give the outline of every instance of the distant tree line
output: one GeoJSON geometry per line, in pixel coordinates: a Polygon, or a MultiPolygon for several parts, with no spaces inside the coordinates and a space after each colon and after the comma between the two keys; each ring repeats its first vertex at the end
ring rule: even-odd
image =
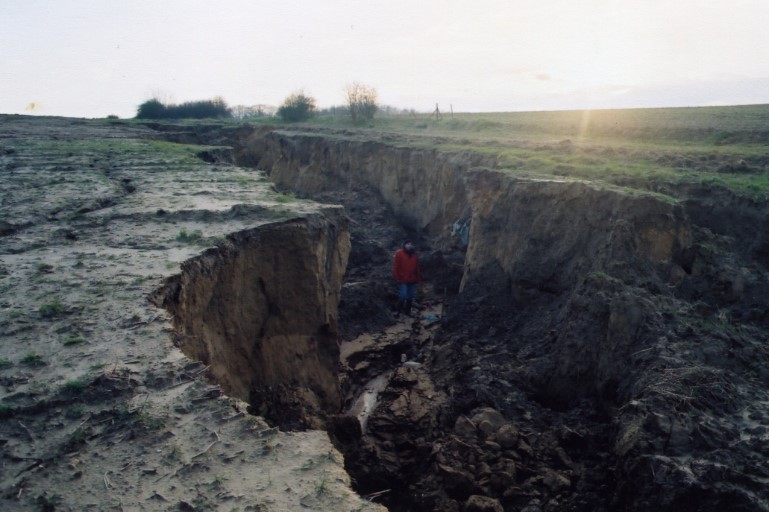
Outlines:
{"type": "MultiPolygon", "coordinates": [[[[416,109],[410,108],[404,108],[387,105],[377,105],[376,116],[392,116],[415,115],[418,113],[416,109]]],[[[317,116],[351,117],[349,105],[342,104],[340,105],[334,105],[317,110],[317,116]]]]}
{"type": "MultiPolygon", "coordinates": [[[[377,92],[375,88],[355,82],[346,86],[344,91],[347,104],[338,109],[339,112],[350,116],[354,124],[360,124],[372,121],[379,108],[377,104],[377,92]]],[[[295,122],[307,120],[318,113],[315,99],[302,91],[298,91],[287,97],[277,112],[278,117],[287,122],[295,122]]],[[[334,114],[337,111],[335,107],[334,114]]],[[[328,112],[327,108],[324,113],[328,112]]]]}
{"type": "Polygon", "coordinates": [[[316,115],[342,117],[349,116],[354,124],[370,123],[376,115],[392,115],[415,114],[413,109],[407,110],[377,104],[378,94],[375,88],[356,82],[345,86],[344,93],[346,104],[318,110],[315,98],[300,90],[289,95],[277,109],[266,105],[243,106],[239,105],[230,108],[221,97],[208,100],[186,102],[178,105],[172,104],[165,104],[155,97],[139,105],[136,116],[137,119],[228,118],[247,119],[276,116],[285,122],[298,122],[305,121],[316,115]]]}
{"type": "Polygon", "coordinates": [[[270,117],[276,116],[277,108],[269,105],[260,104],[251,106],[237,105],[230,108],[233,117],[237,119],[248,119],[270,117]]]}
{"type": "Polygon", "coordinates": [[[165,104],[155,98],[146,101],[138,106],[136,117],[138,119],[180,119],[229,118],[233,116],[232,112],[223,99],[219,97],[210,100],[206,100],[186,102],[178,105],[170,104],[165,104]]]}

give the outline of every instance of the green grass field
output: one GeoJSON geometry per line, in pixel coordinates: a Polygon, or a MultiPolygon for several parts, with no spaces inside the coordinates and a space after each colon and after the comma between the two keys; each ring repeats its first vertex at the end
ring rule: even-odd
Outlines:
{"type": "MultiPolygon", "coordinates": [[[[748,105],[744,106],[492,113],[466,113],[444,114],[440,119],[428,114],[381,115],[365,126],[353,126],[348,116],[318,116],[303,124],[285,124],[288,129],[301,131],[304,127],[325,128],[327,137],[376,140],[399,146],[437,149],[454,152],[473,152],[492,157],[495,167],[515,174],[601,181],[616,185],[654,191],[688,185],[722,186],[739,194],[759,199],[769,198],[769,105],[748,105]]],[[[282,125],[276,118],[264,118],[250,123],[282,125]]],[[[232,126],[244,123],[236,120],[217,121],[213,124],[232,126]]],[[[212,124],[210,120],[175,122],[179,124],[212,124]]]]}
{"type": "MultiPolygon", "coordinates": [[[[380,117],[375,119],[371,126],[355,128],[375,140],[388,133],[399,135],[396,143],[421,147],[434,147],[450,151],[471,151],[495,157],[498,168],[514,173],[606,181],[613,184],[655,190],[661,182],[673,186],[685,184],[720,185],[745,195],[763,197],[769,193],[769,105],[609,110],[454,114],[437,119],[426,114],[380,117]]],[[[312,123],[332,127],[350,129],[349,120],[318,117],[312,123]]]]}

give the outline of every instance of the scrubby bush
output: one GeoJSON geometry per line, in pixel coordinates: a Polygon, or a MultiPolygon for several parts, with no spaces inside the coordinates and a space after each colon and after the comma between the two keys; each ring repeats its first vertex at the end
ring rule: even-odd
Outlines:
{"type": "Polygon", "coordinates": [[[196,230],[189,232],[183,227],[179,232],[177,236],[177,240],[181,242],[190,243],[196,243],[201,241],[203,237],[201,230],[196,230]]]}
{"type": "Polygon", "coordinates": [[[163,103],[156,99],[150,99],[141,104],[138,108],[136,116],[137,119],[160,119],[167,118],[167,108],[163,103]]]}
{"type": "Polygon", "coordinates": [[[304,121],[312,117],[316,110],[316,100],[300,91],[289,95],[278,109],[277,114],[283,121],[290,122],[304,121]]]}
{"type": "Polygon", "coordinates": [[[65,313],[65,309],[63,305],[55,298],[54,300],[48,303],[43,304],[38,308],[38,312],[45,318],[50,318],[62,315],[65,313]]]}
{"type": "Polygon", "coordinates": [[[179,119],[188,118],[193,119],[216,118],[227,118],[232,117],[232,113],[226,103],[222,98],[218,97],[211,100],[206,100],[187,102],[177,105],[168,105],[164,104],[157,99],[152,99],[143,103],[138,107],[136,117],[138,119],[179,119]]]}
{"type": "Polygon", "coordinates": [[[345,93],[348,107],[352,120],[356,124],[371,121],[374,117],[377,111],[377,92],[375,88],[355,82],[346,86],[345,93]]]}
{"type": "Polygon", "coordinates": [[[231,113],[225,101],[221,98],[210,100],[187,102],[171,108],[176,116],[180,118],[225,118],[232,117],[231,113]]]}

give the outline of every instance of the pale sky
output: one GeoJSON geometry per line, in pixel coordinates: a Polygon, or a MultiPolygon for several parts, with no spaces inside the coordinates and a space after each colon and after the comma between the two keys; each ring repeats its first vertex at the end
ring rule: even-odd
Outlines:
{"type": "Polygon", "coordinates": [[[316,99],[320,107],[344,104],[344,86],[355,81],[377,88],[380,104],[431,112],[437,102],[444,111],[462,112],[719,105],[769,103],[769,0],[209,0],[0,0],[0,112],[81,117],[134,116],[138,105],[153,97],[174,103],[223,97],[229,105],[280,104],[290,93],[301,90],[316,99]]]}

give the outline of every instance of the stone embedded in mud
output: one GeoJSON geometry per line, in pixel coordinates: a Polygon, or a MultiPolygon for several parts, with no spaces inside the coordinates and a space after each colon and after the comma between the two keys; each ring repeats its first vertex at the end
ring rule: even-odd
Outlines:
{"type": "Polygon", "coordinates": [[[520,512],[542,512],[542,508],[540,507],[541,503],[541,500],[535,498],[530,501],[520,512]]]}
{"type": "Polygon", "coordinates": [[[468,497],[481,491],[477,484],[473,475],[469,472],[463,469],[442,464],[438,464],[438,470],[443,479],[445,489],[448,495],[455,499],[462,500],[467,499],[468,497]]]}
{"type": "Polygon", "coordinates": [[[571,486],[571,481],[565,474],[549,469],[544,469],[543,483],[554,495],[568,490],[571,486]]]}
{"type": "Polygon", "coordinates": [[[504,509],[498,500],[490,497],[478,495],[471,495],[465,504],[464,512],[504,512],[504,509]]]}
{"type": "Polygon", "coordinates": [[[492,440],[499,444],[502,448],[507,449],[513,448],[518,444],[519,430],[513,425],[508,423],[500,427],[499,429],[492,438],[492,440]]]}
{"type": "Polygon", "coordinates": [[[477,425],[479,430],[487,435],[493,434],[506,423],[504,416],[494,409],[486,407],[478,409],[472,417],[472,421],[477,425]]]}
{"type": "Polygon", "coordinates": [[[480,431],[488,435],[494,433],[496,429],[494,424],[491,422],[487,420],[483,420],[479,423],[478,427],[480,431]]]}
{"type": "Polygon", "coordinates": [[[513,486],[516,482],[517,468],[515,461],[511,459],[502,458],[493,467],[493,472],[490,478],[489,482],[493,490],[501,495],[506,490],[513,486]]]}
{"type": "Polygon", "coordinates": [[[464,437],[476,437],[476,426],[470,419],[463,415],[457,418],[455,422],[454,428],[454,432],[458,435],[464,437]]]}
{"type": "Polygon", "coordinates": [[[517,444],[516,449],[517,451],[522,453],[528,458],[535,458],[535,453],[530,444],[522,437],[520,437],[517,444]]]}

